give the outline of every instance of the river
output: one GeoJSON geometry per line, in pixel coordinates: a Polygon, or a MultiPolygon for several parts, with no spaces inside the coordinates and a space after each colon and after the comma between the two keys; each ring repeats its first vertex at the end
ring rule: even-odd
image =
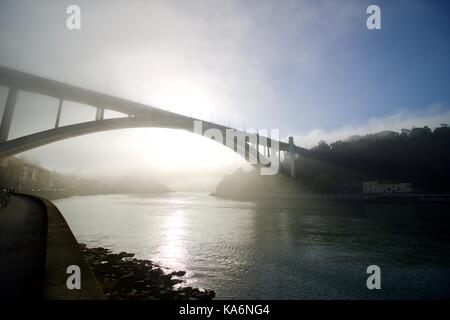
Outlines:
{"type": "Polygon", "coordinates": [[[450,297],[450,206],[437,204],[409,205],[290,201],[236,201],[217,198],[204,193],[184,193],[172,192],[163,194],[98,195],[66,198],[54,201],[67,220],[78,241],[93,246],[107,247],[114,251],[134,252],[138,258],[149,259],[170,270],[186,270],[185,285],[215,289],[218,299],[356,299],[437,298],[450,297]],[[366,284],[367,276],[366,270],[369,265],[378,265],[381,270],[381,290],[368,290],[366,284]]]}

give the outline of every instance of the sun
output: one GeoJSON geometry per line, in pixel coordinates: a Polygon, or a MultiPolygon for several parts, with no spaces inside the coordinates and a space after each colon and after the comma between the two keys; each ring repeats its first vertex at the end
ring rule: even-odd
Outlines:
{"type": "Polygon", "coordinates": [[[204,120],[210,119],[216,112],[215,106],[217,105],[210,93],[211,91],[207,84],[200,80],[182,77],[177,77],[168,79],[159,84],[158,90],[152,90],[148,99],[154,101],[157,106],[183,115],[190,116],[204,120]]]}

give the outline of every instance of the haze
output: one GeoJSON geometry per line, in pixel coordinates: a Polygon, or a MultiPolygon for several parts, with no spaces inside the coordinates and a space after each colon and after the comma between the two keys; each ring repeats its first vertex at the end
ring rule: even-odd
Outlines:
{"type": "MultiPolygon", "coordinates": [[[[447,4],[431,6],[427,1],[389,2],[380,1],[383,17],[382,30],[370,31],[365,27],[366,9],[371,1],[87,1],[19,1],[1,1],[0,8],[0,65],[28,72],[184,114],[241,128],[279,128],[283,137],[294,135],[298,145],[311,146],[323,139],[330,141],[352,135],[416,125],[437,125],[450,122],[450,61],[450,43],[445,32],[450,26],[444,12],[448,12],[447,4]],[[66,27],[66,8],[71,4],[79,5],[82,12],[82,30],[69,31],[66,27]]],[[[50,169],[92,177],[135,175],[155,176],[174,190],[212,189],[222,175],[239,167],[248,167],[243,160],[225,148],[201,137],[173,130],[157,129],[135,129],[102,133],[71,139],[29,151],[21,155],[50,169]]],[[[57,101],[22,92],[13,121],[11,138],[50,128],[54,123],[57,101]]],[[[82,111],[68,103],[64,105],[62,124],[92,120],[96,110],[87,107],[82,111]]],[[[6,90],[0,87],[0,106],[4,105],[6,90]]],[[[111,112],[108,117],[122,116],[111,112]]]]}

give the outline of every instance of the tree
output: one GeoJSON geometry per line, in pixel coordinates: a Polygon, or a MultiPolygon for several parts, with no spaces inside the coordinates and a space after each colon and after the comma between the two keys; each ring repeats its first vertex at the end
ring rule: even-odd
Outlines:
{"type": "Polygon", "coordinates": [[[315,148],[314,146],[314,149],[315,151],[323,153],[330,152],[330,147],[325,141],[321,140],[315,148]]]}

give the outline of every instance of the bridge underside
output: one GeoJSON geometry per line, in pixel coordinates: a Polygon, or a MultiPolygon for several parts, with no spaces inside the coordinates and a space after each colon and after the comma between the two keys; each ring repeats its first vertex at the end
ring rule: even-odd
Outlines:
{"type": "MultiPolygon", "coordinates": [[[[158,128],[179,129],[195,133],[193,121],[181,119],[156,119],[152,117],[125,117],[111,119],[97,120],[59,127],[39,132],[10,140],[0,144],[0,158],[10,156],[58,141],[93,133],[112,130],[132,128],[158,128]]],[[[253,155],[257,155],[253,161],[256,164],[262,163],[257,159],[263,159],[266,155],[257,152],[252,145],[247,142],[245,150],[240,148],[238,144],[228,141],[224,139],[222,143],[227,146],[232,145],[231,149],[236,152],[240,153],[247,161],[251,161],[253,155]]]]}
{"type": "Polygon", "coordinates": [[[290,177],[295,177],[294,157],[306,149],[295,146],[291,138],[288,144],[255,134],[251,134],[211,122],[204,121],[112,96],[37,76],[5,68],[0,67],[0,84],[9,88],[0,128],[0,158],[9,156],[54,142],[82,135],[103,131],[128,128],[154,127],[179,129],[204,135],[207,130],[216,132],[214,140],[227,146],[242,156],[252,164],[268,166],[276,155],[279,161],[281,153],[287,154],[290,165],[290,177]],[[57,98],[59,102],[54,128],[10,140],[8,138],[18,94],[21,90],[57,98]],[[71,125],[60,126],[60,119],[64,101],[71,101],[97,108],[95,120],[71,125]],[[105,110],[115,111],[128,115],[128,117],[109,119],[104,119],[105,110]],[[196,122],[200,122],[202,127],[199,132],[196,128],[196,122]],[[238,137],[244,137],[243,143],[237,143],[238,137]],[[231,129],[233,142],[227,137],[231,129]],[[221,135],[223,140],[217,139],[217,135],[221,135]],[[263,153],[259,152],[263,146],[263,153]]]}

